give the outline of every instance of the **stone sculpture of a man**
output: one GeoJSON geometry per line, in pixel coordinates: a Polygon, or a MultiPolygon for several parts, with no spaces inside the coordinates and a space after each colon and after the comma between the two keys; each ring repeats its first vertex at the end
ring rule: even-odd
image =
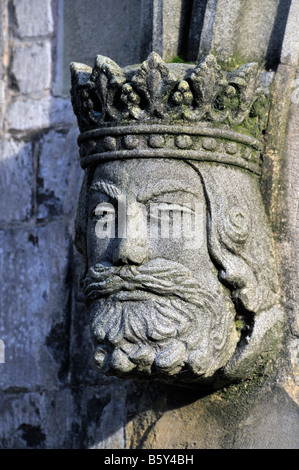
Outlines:
{"type": "Polygon", "coordinates": [[[208,56],[196,66],[184,64],[167,64],[154,52],[143,64],[122,69],[107,57],[97,56],[93,69],[81,64],[72,63],[72,100],[81,133],[79,139],[81,162],[85,175],[80,195],[76,223],[76,246],[85,258],[80,282],[86,298],[94,347],[95,365],[100,372],[126,378],[144,379],[215,387],[248,377],[274,354],[281,337],[283,320],[278,304],[278,284],[271,235],[259,190],[259,175],[261,171],[261,139],[265,117],[266,98],[259,82],[259,71],[256,64],[247,64],[230,73],[224,72],[213,56],[208,56]]]}

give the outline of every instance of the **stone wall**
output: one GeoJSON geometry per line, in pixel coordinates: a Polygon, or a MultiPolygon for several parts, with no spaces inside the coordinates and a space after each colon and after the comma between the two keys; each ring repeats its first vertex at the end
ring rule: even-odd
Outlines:
{"type": "Polygon", "coordinates": [[[79,165],[77,143],[78,132],[69,97],[58,92],[57,77],[60,72],[58,38],[61,4],[47,0],[16,0],[1,2],[2,38],[2,79],[4,94],[1,104],[1,131],[0,184],[1,188],[0,209],[0,268],[1,272],[0,323],[0,337],[5,346],[5,363],[1,364],[0,379],[1,408],[0,415],[0,446],[6,448],[41,448],[90,447],[94,445],[124,447],[124,389],[118,382],[101,378],[92,373],[88,351],[90,347],[83,302],[77,290],[78,260],[73,245],[73,221],[83,172],[79,165]]]}
{"type": "Polygon", "coordinates": [[[229,1],[114,0],[85,2],[65,0],[3,0],[1,4],[1,32],[2,59],[0,67],[0,114],[1,118],[0,197],[0,337],[5,347],[5,363],[0,363],[0,448],[298,448],[299,409],[298,361],[298,269],[299,265],[298,152],[298,42],[297,31],[299,8],[297,0],[256,2],[235,1],[232,9],[229,1]],[[90,362],[90,341],[82,295],[77,288],[80,259],[73,246],[73,223],[82,174],[79,164],[76,140],[78,132],[68,93],[68,61],[73,60],[88,63],[98,53],[109,55],[123,65],[143,60],[150,50],[155,50],[167,59],[179,55],[194,61],[212,50],[222,61],[259,60],[275,71],[269,129],[270,137],[268,142],[262,186],[266,206],[274,231],[281,274],[282,300],[287,319],[286,338],[284,352],[268,375],[202,398],[187,389],[177,390],[159,384],[146,385],[101,376],[93,372],[90,362]]]}

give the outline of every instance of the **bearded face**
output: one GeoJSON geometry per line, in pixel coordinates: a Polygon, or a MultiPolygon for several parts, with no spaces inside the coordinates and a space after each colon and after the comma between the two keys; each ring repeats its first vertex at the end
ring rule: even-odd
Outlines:
{"type": "Polygon", "coordinates": [[[95,346],[95,359],[97,367],[101,372],[123,375],[149,375],[160,377],[185,375],[190,378],[199,376],[210,377],[222,365],[224,343],[229,344],[232,331],[232,318],[228,315],[219,316],[216,311],[221,305],[221,299],[217,299],[200,286],[199,282],[188,269],[178,263],[162,259],[155,259],[141,266],[130,266],[112,267],[98,264],[88,270],[88,274],[81,279],[81,285],[90,306],[89,310],[91,330],[95,346]],[[208,361],[208,357],[213,357],[213,361],[208,361]]]}
{"type": "Polygon", "coordinates": [[[262,130],[266,122],[266,101],[259,79],[261,72],[257,64],[246,64],[230,73],[222,71],[213,55],[209,55],[196,66],[178,64],[168,67],[155,52],[139,68],[133,66],[123,69],[109,59],[98,54],[93,70],[82,64],[72,63],[72,102],[81,132],[79,139],[81,164],[85,171],[76,220],[76,246],[83,255],[85,264],[81,280],[81,285],[87,300],[96,367],[103,373],[123,377],[159,379],[177,383],[195,382],[215,388],[231,382],[249,378],[274,355],[281,340],[284,324],[283,313],[278,305],[279,288],[273,239],[259,186],[262,161],[260,157],[262,130]],[[224,103],[234,102],[233,108],[224,103]]]}
{"type": "Polygon", "coordinates": [[[181,213],[185,208],[201,207],[201,216],[205,213],[203,191],[198,177],[193,169],[174,161],[161,162],[149,160],[146,165],[141,161],[115,162],[107,163],[96,169],[90,185],[89,200],[89,213],[87,233],[87,266],[81,277],[81,287],[86,297],[94,349],[94,359],[96,367],[102,373],[130,378],[155,378],[168,381],[185,382],[209,378],[226,363],[233,353],[239,338],[234,325],[235,310],[228,292],[218,281],[217,272],[208,255],[204,222],[195,227],[195,238],[201,242],[193,245],[190,238],[174,234],[174,227],[163,237],[161,216],[159,212],[159,234],[153,237],[150,229],[146,229],[150,204],[171,204],[173,223],[176,209],[181,213]],[[126,233],[121,239],[115,235],[121,224],[116,208],[111,214],[110,209],[116,207],[116,200],[126,200],[126,233]],[[99,235],[99,226],[106,229],[106,236],[99,235]],[[97,212],[99,205],[105,209],[97,212]],[[193,188],[185,192],[186,187],[193,188]]]}

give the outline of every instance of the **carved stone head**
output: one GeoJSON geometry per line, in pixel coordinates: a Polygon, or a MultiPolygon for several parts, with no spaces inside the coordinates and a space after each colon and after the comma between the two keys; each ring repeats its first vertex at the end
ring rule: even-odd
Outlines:
{"type": "Polygon", "coordinates": [[[78,140],[82,165],[85,175],[80,195],[76,223],[76,246],[83,255],[85,264],[80,281],[86,299],[94,348],[95,367],[102,373],[121,377],[218,387],[224,384],[249,377],[274,354],[280,341],[283,321],[278,305],[278,285],[271,233],[266,217],[259,188],[261,168],[262,135],[266,113],[266,98],[259,82],[260,73],[257,64],[247,64],[230,73],[224,72],[211,54],[197,65],[167,64],[153,52],[143,64],[122,69],[107,57],[97,56],[93,69],[81,64],[72,63],[72,102],[81,133],[78,140]]]}

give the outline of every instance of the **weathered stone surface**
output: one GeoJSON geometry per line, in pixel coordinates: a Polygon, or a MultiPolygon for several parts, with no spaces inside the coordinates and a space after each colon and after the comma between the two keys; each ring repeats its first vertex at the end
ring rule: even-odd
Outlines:
{"type": "Polygon", "coordinates": [[[0,186],[1,190],[0,207],[0,224],[21,221],[26,221],[32,216],[33,204],[34,180],[34,164],[33,147],[31,142],[27,143],[11,140],[1,140],[0,171],[0,186]]]}
{"type": "Polygon", "coordinates": [[[285,388],[292,398],[298,401],[298,365],[295,360],[298,355],[298,344],[297,340],[299,333],[298,314],[298,295],[299,291],[298,278],[299,269],[298,262],[298,171],[298,104],[296,99],[297,93],[296,67],[287,65],[281,64],[277,71],[272,92],[273,105],[271,109],[268,131],[269,132],[268,145],[265,161],[265,177],[271,178],[271,187],[264,185],[269,203],[270,216],[276,240],[276,246],[280,265],[282,297],[288,321],[288,346],[285,351],[288,362],[286,370],[282,372],[282,380],[285,388]]]}
{"type": "Polygon", "coordinates": [[[298,6],[296,2],[292,2],[290,8],[285,33],[283,40],[282,48],[281,53],[281,63],[291,65],[296,65],[298,59],[299,49],[299,37],[298,33],[299,13],[298,6]]]}
{"type": "MultiPolygon", "coordinates": [[[[190,22],[189,27],[188,42],[188,46],[187,51],[186,60],[190,61],[194,61],[198,56],[199,47],[201,36],[206,37],[207,42],[207,32],[203,35],[203,26],[205,17],[206,9],[210,7],[210,2],[199,0],[193,0],[192,4],[192,8],[190,22]]],[[[211,26],[211,33],[212,31],[212,25],[211,26]]],[[[206,25],[207,28],[207,22],[206,25]]]]}
{"type": "MultiPolygon", "coordinates": [[[[144,409],[140,409],[139,413],[127,426],[127,438],[133,448],[139,447],[147,449],[297,449],[299,444],[298,435],[298,424],[299,414],[298,407],[284,389],[276,385],[252,386],[246,384],[242,387],[229,388],[220,393],[198,399],[193,394],[187,398],[185,391],[177,390],[175,396],[168,390],[159,390],[159,393],[164,393],[164,402],[159,402],[150,409],[146,410],[146,403],[143,403],[144,409]]],[[[149,398],[144,392],[145,400],[149,398]]]]}
{"type": "Polygon", "coordinates": [[[99,44],[101,44],[101,53],[107,54],[122,65],[140,62],[140,14],[141,2],[138,0],[115,0],[112,2],[109,0],[102,0],[96,3],[92,0],[88,0],[83,3],[79,0],[66,0],[64,3],[63,15],[64,21],[63,49],[58,49],[58,54],[62,54],[63,58],[61,62],[63,69],[62,92],[69,95],[69,65],[71,61],[77,61],[93,65],[94,59],[99,50],[99,44]],[[123,46],[126,50],[126,55],[123,54],[123,46]]]}
{"type": "Polygon", "coordinates": [[[238,54],[246,61],[260,61],[266,54],[274,22],[279,0],[270,0],[262,2],[254,0],[249,3],[244,0],[231,3],[230,1],[225,0],[218,2],[213,34],[212,48],[214,48],[223,59],[238,54]]]}
{"type": "Polygon", "coordinates": [[[223,61],[233,57],[236,63],[254,61],[263,62],[266,58],[267,66],[271,68],[278,66],[284,31],[290,5],[290,1],[282,2],[278,0],[270,0],[262,2],[255,0],[248,2],[244,0],[240,0],[232,2],[227,0],[213,1],[215,0],[208,0],[205,14],[200,43],[198,58],[202,58],[206,54],[212,51],[223,61]]]}
{"type": "Polygon", "coordinates": [[[141,44],[141,54],[138,62],[145,59],[150,52],[154,51],[163,56],[163,0],[144,0],[141,4],[141,36],[140,40],[141,44]]]}
{"type": "MultiPolygon", "coordinates": [[[[83,299],[76,299],[72,311],[72,329],[70,356],[71,361],[70,366],[71,378],[73,383],[78,385],[82,384],[111,383],[106,377],[100,377],[94,368],[92,357],[92,344],[90,336],[90,330],[86,313],[86,307],[83,299]]],[[[78,278],[81,268],[74,271],[78,278]]],[[[75,292],[78,289],[74,289],[75,292]]]]}
{"type": "Polygon", "coordinates": [[[53,32],[54,26],[51,1],[49,0],[35,0],[33,5],[32,0],[13,0],[13,4],[17,26],[17,34],[23,38],[45,36],[50,34],[53,32]]]}
{"type": "Polygon", "coordinates": [[[1,338],[0,343],[0,363],[5,363],[5,344],[3,340],[1,338]]]}
{"type": "MultiPolygon", "coordinates": [[[[299,199],[297,183],[299,176],[299,161],[298,157],[299,135],[299,101],[298,97],[299,79],[299,74],[298,72],[294,82],[295,86],[292,88],[290,113],[288,129],[286,154],[288,159],[287,168],[287,172],[288,188],[286,197],[286,201],[288,205],[289,231],[289,236],[292,247],[293,256],[291,255],[289,259],[288,270],[292,279],[292,283],[288,285],[288,298],[292,304],[292,331],[299,338],[299,309],[298,305],[299,285],[299,223],[299,199]]],[[[282,257],[283,255],[283,245],[282,247],[282,257]]]]}
{"type": "Polygon", "coordinates": [[[51,131],[41,139],[40,146],[38,180],[37,197],[37,219],[44,220],[55,215],[70,214],[74,214],[80,186],[82,175],[79,162],[78,149],[76,145],[76,140],[78,133],[77,128],[72,128],[68,131],[51,131]]]}
{"type": "Polygon", "coordinates": [[[256,401],[250,400],[250,411],[247,416],[243,415],[240,421],[233,446],[240,449],[298,449],[299,445],[298,429],[299,417],[299,411],[298,406],[292,399],[282,388],[273,386],[258,395],[256,401]]]}
{"type": "Polygon", "coordinates": [[[68,127],[74,124],[75,120],[72,114],[70,101],[60,98],[54,98],[49,97],[41,99],[27,99],[23,101],[19,100],[13,101],[8,108],[7,120],[10,131],[29,132],[33,132],[59,125],[63,127],[68,127]]]}
{"type": "Polygon", "coordinates": [[[50,125],[49,114],[51,107],[51,100],[47,98],[42,101],[29,99],[25,101],[15,101],[9,105],[7,117],[8,125],[10,130],[25,131],[34,131],[42,129],[50,125]]]}
{"type": "Polygon", "coordinates": [[[97,388],[85,386],[84,390],[79,390],[76,397],[79,413],[81,420],[83,441],[81,443],[82,448],[99,449],[125,449],[124,430],[126,415],[126,389],[115,382],[110,382],[109,388],[102,386],[97,388]]]}
{"type": "Polygon", "coordinates": [[[64,382],[67,377],[69,362],[69,328],[70,324],[68,300],[70,294],[69,261],[70,239],[68,233],[68,227],[60,222],[53,222],[43,227],[35,228],[31,227],[1,231],[1,317],[0,336],[5,344],[5,364],[1,365],[0,388],[7,389],[14,387],[23,387],[30,390],[32,386],[57,386],[60,381],[64,382]]]}
{"type": "MultiPolygon", "coordinates": [[[[192,11],[194,1],[192,2],[181,0],[144,0],[141,4],[141,53],[140,60],[143,60],[153,51],[157,53],[167,61],[171,61],[186,58],[189,53],[188,35],[190,26],[191,18],[194,11],[192,11]]],[[[193,59],[197,58],[197,50],[193,59]]]]}
{"type": "Polygon", "coordinates": [[[110,381],[109,386],[100,386],[68,387],[52,389],[48,388],[25,392],[21,389],[12,389],[4,393],[0,391],[0,410],[1,422],[0,449],[7,449],[121,449],[125,448],[124,431],[126,416],[126,389],[115,382],[110,381]]]}
{"type": "Polygon", "coordinates": [[[11,391],[8,393],[0,393],[1,401],[0,409],[1,421],[0,449],[43,449],[72,448],[78,444],[74,438],[75,432],[80,426],[80,419],[75,417],[75,413],[74,400],[70,389],[63,389],[59,390],[47,391],[43,390],[27,393],[23,393],[19,390],[11,391]]]}
{"type": "MultiPolygon", "coordinates": [[[[111,383],[111,379],[104,377],[100,377],[94,368],[92,357],[92,344],[90,336],[90,328],[86,312],[86,308],[84,296],[79,287],[79,282],[74,282],[72,290],[72,309],[71,330],[72,332],[70,346],[70,374],[72,383],[79,385],[86,384],[90,385],[95,384],[102,384],[107,385],[111,383]]],[[[82,267],[82,258],[80,254],[74,251],[72,259],[72,270],[73,278],[78,281],[82,267]]]]}
{"type": "Polygon", "coordinates": [[[182,39],[184,36],[182,33],[182,27],[184,20],[184,13],[183,6],[184,2],[181,0],[170,1],[172,0],[167,0],[163,2],[163,55],[162,55],[165,60],[172,60],[175,56],[179,56],[181,52],[181,47],[182,39]]]}
{"type": "Polygon", "coordinates": [[[11,71],[13,73],[15,80],[15,86],[17,86],[20,93],[29,94],[29,93],[36,94],[41,91],[49,89],[51,84],[52,72],[51,47],[50,41],[42,41],[44,42],[28,43],[22,43],[18,42],[15,46],[13,53],[13,63],[11,71]]]}
{"type": "MultiPolygon", "coordinates": [[[[197,60],[201,58],[212,51],[212,45],[214,29],[214,25],[215,21],[217,4],[218,4],[218,0],[207,0],[204,13],[201,11],[204,17],[202,24],[201,36],[200,37],[200,42],[198,42],[198,50],[196,55],[194,49],[193,53],[193,61],[196,56],[197,60]]],[[[239,10],[239,2],[235,2],[230,6],[234,9],[232,11],[239,10]]],[[[194,6],[198,9],[197,5],[194,6]]]]}

